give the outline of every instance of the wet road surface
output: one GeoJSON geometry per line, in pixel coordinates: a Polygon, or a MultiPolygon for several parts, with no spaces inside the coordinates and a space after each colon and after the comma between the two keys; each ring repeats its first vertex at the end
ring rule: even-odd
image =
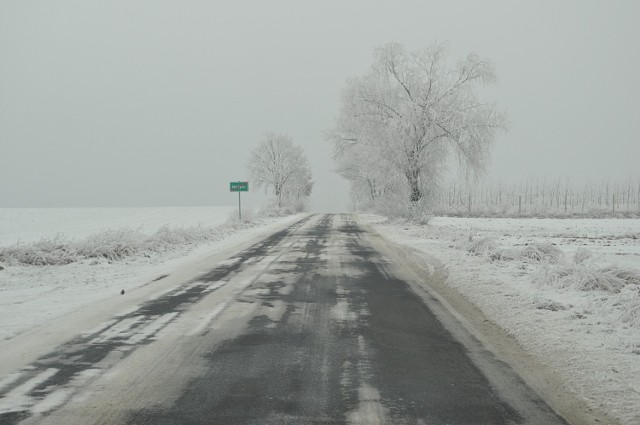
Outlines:
{"type": "Polygon", "coordinates": [[[29,423],[88,424],[92,423],[163,424],[556,424],[564,423],[505,365],[498,361],[468,334],[463,343],[450,328],[458,326],[451,317],[444,322],[437,301],[417,296],[399,268],[379,249],[381,241],[347,215],[317,215],[305,219],[218,264],[211,264],[211,270],[77,337],[20,371],[0,379],[0,424],[29,423]]]}

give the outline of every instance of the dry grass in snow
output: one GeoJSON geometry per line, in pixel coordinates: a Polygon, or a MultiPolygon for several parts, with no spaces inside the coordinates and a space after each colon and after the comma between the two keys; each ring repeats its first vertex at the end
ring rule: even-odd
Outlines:
{"type": "Polygon", "coordinates": [[[542,267],[534,280],[540,285],[547,285],[556,287],[562,289],[570,288],[582,291],[587,291],[600,290],[615,293],[619,292],[628,285],[640,285],[640,270],[611,265],[599,267],[593,265],[564,263],[566,264],[549,265],[542,267]]]}
{"type": "Polygon", "coordinates": [[[0,248],[0,261],[10,265],[66,265],[84,259],[105,259],[113,261],[133,256],[147,256],[191,245],[218,240],[237,229],[246,226],[249,216],[248,212],[242,222],[235,218],[230,218],[224,223],[218,226],[208,227],[200,225],[191,227],[177,227],[163,226],[152,234],[144,234],[140,228],[134,229],[126,227],[115,229],[106,229],[82,239],[78,240],[60,235],[51,238],[29,243],[17,243],[8,247],[0,248]]]}
{"type": "Polygon", "coordinates": [[[581,291],[587,291],[600,290],[615,293],[619,292],[628,285],[640,285],[640,269],[614,265],[598,265],[587,261],[593,256],[589,250],[582,248],[576,250],[571,261],[567,259],[562,250],[556,246],[546,243],[541,243],[528,244],[520,249],[499,246],[495,238],[483,237],[470,242],[466,250],[473,255],[486,257],[493,261],[521,261],[538,263],[540,267],[534,278],[534,282],[539,285],[553,286],[560,289],[572,288],[581,291]]]}

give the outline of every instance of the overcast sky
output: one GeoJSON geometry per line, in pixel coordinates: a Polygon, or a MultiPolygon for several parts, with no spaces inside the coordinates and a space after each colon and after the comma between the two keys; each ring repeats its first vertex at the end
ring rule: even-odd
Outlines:
{"type": "MultiPolygon", "coordinates": [[[[455,59],[473,51],[494,61],[500,82],[486,94],[509,112],[510,131],[496,140],[490,179],[508,180],[541,177],[569,177],[573,179],[639,178],[640,152],[640,2],[636,1],[276,1],[147,0],[143,1],[1,0],[0,5],[0,207],[61,206],[149,206],[232,205],[237,198],[228,192],[228,181],[247,179],[246,163],[250,149],[258,143],[265,131],[285,132],[304,147],[312,163],[315,185],[311,207],[319,211],[339,211],[348,209],[348,184],[335,174],[329,145],[322,133],[331,128],[338,110],[340,91],[347,78],[364,73],[371,64],[373,48],[393,40],[411,49],[424,47],[435,41],[449,41],[455,59]]],[[[251,192],[244,197],[249,204],[262,202],[264,195],[251,192]]]]}

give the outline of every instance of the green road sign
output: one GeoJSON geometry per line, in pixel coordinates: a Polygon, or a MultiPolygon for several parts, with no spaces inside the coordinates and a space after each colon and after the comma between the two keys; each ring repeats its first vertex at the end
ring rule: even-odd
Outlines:
{"type": "Polygon", "coordinates": [[[249,182],[230,182],[230,191],[233,192],[244,192],[249,190],[249,182]]]}

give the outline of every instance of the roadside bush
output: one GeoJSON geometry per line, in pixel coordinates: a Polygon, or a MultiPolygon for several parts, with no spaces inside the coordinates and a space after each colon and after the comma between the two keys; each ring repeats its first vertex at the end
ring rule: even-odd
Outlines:
{"type": "Polygon", "coordinates": [[[571,288],[583,291],[600,290],[613,293],[617,293],[627,286],[640,284],[640,270],[633,269],[616,266],[596,267],[580,264],[559,264],[542,267],[536,276],[535,281],[540,285],[548,285],[563,289],[566,288],[571,288]]]}
{"type": "Polygon", "coordinates": [[[307,203],[305,199],[294,200],[284,199],[281,206],[278,206],[278,203],[276,199],[272,199],[267,205],[259,210],[256,215],[259,217],[284,217],[290,215],[298,214],[307,211],[307,203]]]}
{"type": "Polygon", "coordinates": [[[108,229],[93,235],[79,242],[74,242],[70,245],[75,245],[76,250],[81,257],[88,258],[105,258],[109,260],[118,260],[128,256],[132,256],[144,251],[153,251],[155,246],[159,240],[145,235],[141,233],[140,229],[135,230],[126,228],[120,229],[108,229]]]}
{"type": "Polygon", "coordinates": [[[632,287],[628,286],[625,290],[621,291],[617,303],[622,307],[621,311],[620,318],[623,323],[627,323],[636,328],[640,328],[640,287],[632,287]]]}
{"type": "Polygon", "coordinates": [[[8,247],[0,248],[0,261],[10,265],[63,265],[86,259],[103,259],[114,261],[135,256],[146,256],[178,248],[221,239],[224,235],[241,228],[245,228],[255,220],[253,213],[248,209],[245,216],[243,212],[243,220],[239,221],[236,217],[217,227],[207,227],[201,226],[172,228],[168,226],[164,226],[151,235],[144,234],[140,229],[123,228],[117,229],[108,229],[78,241],[59,235],[52,239],[43,239],[34,243],[19,243],[8,247]]]}
{"type": "Polygon", "coordinates": [[[22,264],[37,265],[64,265],[77,261],[79,255],[72,243],[73,241],[61,235],[57,235],[52,239],[43,239],[37,242],[29,244],[24,244],[18,243],[12,246],[0,249],[0,260],[10,265],[22,264]]]}
{"type": "Polygon", "coordinates": [[[561,250],[553,245],[545,244],[533,244],[525,247],[522,251],[520,255],[523,259],[533,260],[533,261],[549,263],[556,264],[560,262],[563,258],[563,254],[561,250]]]}
{"type": "Polygon", "coordinates": [[[588,250],[583,248],[579,248],[574,254],[573,259],[575,264],[581,264],[588,260],[592,257],[592,253],[588,250]]]}
{"type": "Polygon", "coordinates": [[[519,254],[515,249],[510,249],[498,248],[489,253],[490,259],[494,261],[513,261],[519,259],[519,254]]]}
{"type": "Polygon", "coordinates": [[[498,248],[494,239],[488,237],[484,237],[477,240],[471,243],[467,250],[471,254],[479,256],[490,256],[496,252],[498,248]]]}
{"type": "Polygon", "coordinates": [[[241,219],[238,218],[238,211],[236,210],[230,213],[227,219],[227,225],[228,225],[234,228],[242,224],[247,224],[256,222],[256,214],[253,209],[242,209],[241,219]]]}

